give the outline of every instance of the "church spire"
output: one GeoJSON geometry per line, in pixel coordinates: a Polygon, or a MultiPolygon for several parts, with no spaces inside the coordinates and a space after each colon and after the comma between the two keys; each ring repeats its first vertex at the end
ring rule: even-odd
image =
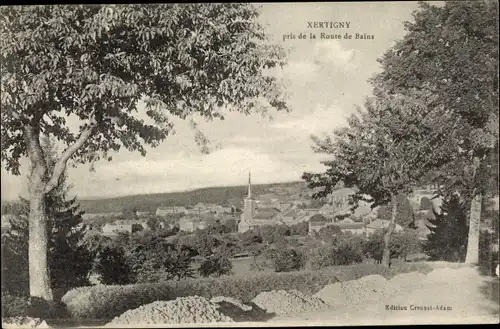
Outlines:
{"type": "Polygon", "coordinates": [[[248,182],[248,194],[247,198],[250,199],[252,198],[251,183],[251,174],[249,171],[248,182]]]}

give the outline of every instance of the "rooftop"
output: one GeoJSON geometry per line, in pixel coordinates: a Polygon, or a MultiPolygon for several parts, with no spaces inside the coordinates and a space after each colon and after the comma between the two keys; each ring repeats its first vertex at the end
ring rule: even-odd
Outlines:
{"type": "Polygon", "coordinates": [[[342,188],[332,191],[331,196],[336,197],[348,196],[355,193],[355,192],[353,189],[349,188],[342,188]]]}
{"type": "Polygon", "coordinates": [[[129,220],[117,220],[112,223],[112,225],[126,225],[143,224],[144,222],[144,220],[137,220],[131,219],[129,220]]]}
{"type": "Polygon", "coordinates": [[[297,209],[291,209],[289,210],[283,214],[283,216],[290,217],[294,217],[298,215],[299,214],[299,210],[297,209]]]}
{"type": "Polygon", "coordinates": [[[314,214],[309,220],[310,223],[324,223],[329,222],[323,215],[319,214],[314,214]]]}
{"type": "Polygon", "coordinates": [[[280,213],[280,210],[274,207],[261,207],[263,208],[258,208],[256,209],[258,213],[263,212],[268,212],[273,213],[277,214],[275,213],[280,213]]]}
{"type": "Polygon", "coordinates": [[[272,212],[257,212],[253,217],[253,219],[271,219],[275,217],[276,215],[276,213],[272,212]]]}
{"type": "MultiPolygon", "coordinates": [[[[388,220],[384,220],[378,219],[366,225],[367,228],[374,229],[379,229],[388,227],[388,226],[390,222],[388,220]]],[[[402,227],[400,225],[396,224],[396,228],[402,227]]]]}
{"type": "Polygon", "coordinates": [[[360,229],[365,227],[365,224],[361,222],[355,222],[351,223],[337,223],[333,225],[340,227],[338,228],[342,229],[360,229]]]}

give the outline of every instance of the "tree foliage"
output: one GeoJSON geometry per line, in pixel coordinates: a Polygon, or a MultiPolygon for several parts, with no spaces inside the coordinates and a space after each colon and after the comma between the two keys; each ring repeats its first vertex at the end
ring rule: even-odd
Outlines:
{"type": "Polygon", "coordinates": [[[98,248],[95,260],[95,264],[93,270],[94,273],[98,275],[100,283],[108,285],[112,285],[119,284],[117,285],[129,284],[134,282],[131,269],[127,263],[123,248],[112,245],[103,245],[98,248]]]}
{"type": "Polygon", "coordinates": [[[224,255],[219,253],[208,257],[201,265],[198,270],[201,276],[206,277],[213,275],[214,276],[219,277],[222,275],[226,275],[231,273],[232,267],[232,262],[224,255]]]}
{"type": "Polygon", "coordinates": [[[273,267],[275,272],[287,272],[299,270],[305,266],[305,259],[303,254],[299,251],[295,249],[291,249],[284,247],[280,247],[276,249],[271,249],[267,251],[265,255],[266,259],[270,261],[273,267]]]}
{"type": "Polygon", "coordinates": [[[498,154],[499,150],[498,113],[498,2],[486,0],[479,1],[449,1],[443,7],[421,2],[419,10],[414,13],[414,22],[408,22],[404,25],[408,33],[379,60],[384,70],[374,78],[375,92],[407,95],[418,91],[420,100],[429,99],[428,94],[432,95],[432,101],[428,102],[427,113],[440,112],[446,119],[435,125],[432,130],[444,130],[450,133],[434,143],[448,146],[441,151],[449,154],[449,159],[433,169],[433,179],[443,187],[439,194],[450,196],[458,191],[470,207],[469,218],[470,224],[467,262],[475,263],[478,257],[480,206],[482,196],[498,195],[498,154]]]}
{"type": "MultiPolygon", "coordinates": [[[[404,227],[408,227],[414,223],[414,210],[412,205],[408,198],[402,194],[397,196],[397,206],[396,223],[404,227]]],[[[378,213],[378,218],[385,220],[391,220],[391,210],[389,206],[385,205],[379,208],[378,213]]]]}
{"type": "Polygon", "coordinates": [[[396,233],[392,241],[391,250],[392,256],[406,261],[408,256],[420,253],[422,250],[422,248],[417,232],[411,229],[407,229],[396,233]]]}
{"type": "Polygon", "coordinates": [[[147,146],[156,147],[173,131],[172,117],[185,118],[223,119],[228,110],[245,113],[264,112],[271,107],[281,110],[287,109],[280,85],[268,70],[284,64],[284,52],[280,47],[270,44],[262,26],[256,21],[260,11],[251,4],[215,4],[178,4],[11,6],[1,8],[0,35],[1,105],[1,162],[12,174],[20,174],[20,158],[28,157],[32,166],[30,176],[30,240],[29,245],[30,295],[50,300],[54,297],[49,286],[47,251],[46,220],[44,196],[57,187],[67,164],[92,163],[101,159],[112,160],[112,153],[124,148],[145,155],[147,146]],[[53,167],[48,166],[40,142],[42,136],[56,139],[65,149],[58,155],[53,167]],[[70,129],[75,121],[79,123],[79,129],[70,129]]]}
{"type": "Polygon", "coordinates": [[[333,241],[337,235],[342,234],[342,230],[336,225],[329,225],[325,227],[324,227],[319,230],[315,236],[318,239],[322,241],[329,242],[333,241]]]}
{"type": "Polygon", "coordinates": [[[404,27],[408,32],[403,39],[396,43],[380,60],[383,70],[375,79],[376,92],[387,92],[407,95],[416,89],[433,94],[432,102],[428,103],[429,111],[439,109],[444,114],[451,115],[451,120],[446,121],[446,129],[454,128],[459,135],[453,134],[447,138],[456,145],[447,152],[461,151],[458,153],[482,157],[491,151],[498,142],[498,3],[494,1],[465,1],[463,2],[447,2],[443,7],[420,3],[420,9],[414,13],[414,22],[407,22],[404,27]]]}
{"type": "Polygon", "coordinates": [[[430,224],[428,227],[431,232],[428,236],[428,239],[423,246],[425,253],[429,256],[431,260],[440,260],[457,262],[465,260],[468,237],[468,229],[466,213],[467,213],[467,205],[456,195],[443,201],[441,213],[434,212],[434,219],[430,218],[428,220],[430,224]]]}
{"type": "Polygon", "coordinates": [[[331,193],[339,184],[357,191],[350,197],[349,203],[355,209],[361,200],[371,203],[372,207],[391,204],[391,228],[386,235],[386,266],[388,266],[390,237],[396,221],[397,203],[397,195],[410,193],[429,169],[445,161],[448,155],[440,151],[441,145],[435,145],[432,140],[438,140],[448,132],[430,130],[442,116],[433,115],[425,116],[426,103],[415,98],[384,94],[366,101],[364,109],[360,109],[348,119],[348,126],[335,130],[333,136],[327,136],[323,139],[314,136],[315,152],[329,154],[333,159],[323,162],[327,168],[324,173],[304,173],[303,177],[311,188],[319,188],[314,197],[324,197],[331,193]],[[424,138],[429,138],[428,142],[423,142],[424,138]]]}
{"type": "Polygon", "coordinates": [[[79,141],[79,136],[87,136],[73,158],[79,162],[97,160],[108,152],[123,147],[145,153],[144,143],[155,146],[171,132],[172,126],[167,116],[172,115],[184,118],[193,113],[209,118],[224,118],[221,108],[249,113],[259,106],[258,98],[266,99],[268,105],[281,109],[285,108],[281,92],[274,77],[263,74],[263,70],[284,64],[282,49],[269,43],[262,27],[255,21],[259,13],[254,6],[247,4],[145,4],[140,5],[56,6],[2,7],[1,43],[2,93],[2,156],[8,170],[17,173],[19,168],[19,157],[29,155],[23,137],[23,127],[28,123],[45,135],[55,137],[70,146],[79,141]],[[81,120],[80,134],[71,132],[66,119],[69,114],[81,120]],[[149,124],[133,115],[140,109],[139,100],[144,101],[145,113],[155,124],[149,124]],[[89,137],[90,127],[96,127],[89,137]]]}
{"type": "Polygon", "coordinates": [[[363,237],[353,235],[349,233],[338,233],[325,240],[323,240],[319,243],[313,243],[307,250],[307,265],[310,269],[315,270],[325,267],[354,264],[362,262],[364,258],[363,247],[366,242],[363,237]]]}
{"type": "MultiPolygon", "coordinates": [[[[334,155],[334,160],[326,162],[328,168],[325,174],[305,174],[304,178],[309,181],[311,187],[325,187],[317,196],[328,194],[339,181],[358,189],[351,203],[363,198],[362,194],[369,194],[374,206],[388,203],[390,194],[408,193],[414,184],[430,173],[444,187],[440,194],[449,195],[459,191],[462,197],[470,202],[475,196],[490,190],[498,191],[498,182],[492,189],[488,176],[498,175],[498,169],[492,166],[493,153],[498,153],[498,32],[497,25],[498,3],[491,1],[449,2],[440,7],[424,3],[414,13],[414,22],[408,22],[404,25],[408,33],[384,54],[380,61],[383,70],[372,79],[376,101],[386,111],[376,112],[367,107],[367,114],[349,119],[349,127],[336,134],[335,139],[316,140],[317,150],[334,155]]],[[[471,224],[471,233],[479,227],[477,221],[471,224]]]]}
{"type": "Polygon", "coordinates": [[[123,246],[126,263],[132,274],[132,281],[138,283],[153,282],[169,280],[179,280],[185,278],[193,277],[194,272],[191,267],[192,257],[197,253],[191,248],[184,245],[170,243],[155,234],[149,234],[147,235],[133,235],[128,243],[123,246]]]}
{"type": "MultiPolygon", "coordinates": [[[[324,162],[327,169],[324,173],[317,174],[311,173],[305,173],[303,177],[311,188],[321,188],[312,196],[320,198],[329,194],[341,183],[346,187],[354,188],[357,193],[350,195],[350,204],[355,207],[360,200],[371,202],[373,207],[386,204],[391,201],[391,195],[397,196],[401,193],[410,193],[414,187],[427,172],[428,168],[444,161],[440,146],[422,142],[424,135],[430,131],[429,127],[435,124],[434,118],[425,117],[426,103],[413,98],[387,94],[366,101],[364,109],[359,108],[357,113],[348,118],[348,126],[335,130],[333,136],[326,136],[325,138],[313,137],[314,151],[331,155],[332,159],[324,162]]],[[[446,132],[431,132],[437,138],[446,132]]]]}

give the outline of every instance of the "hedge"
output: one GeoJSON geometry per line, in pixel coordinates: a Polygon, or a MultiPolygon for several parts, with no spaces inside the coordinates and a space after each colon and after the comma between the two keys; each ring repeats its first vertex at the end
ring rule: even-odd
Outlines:
{"type": "Polygon", "coordinates": [[[144,284],[106,286],[102,285],[72,289],[62,297],[62,301],[66,306],[69,316],[76,319],[110,319],[121,314],[130,309],[159,300],[172,300],[178,297],[197,295],[208,298],[219,296],[224,296],[236,298],[244,302],[249,302],[261,292],[273,290],[298,290],[306,294],[313,294],[322,289],[325,285],[341,281],[354,280],[370,274],[379,274],[389,278],[398,273],[415,271],[428,272],[435,268],[425,263],[402,263],[394,264],[390,270],[378,264],[361,264],[345,266],[339,266],[313,271],[308,270],[282,273],[260,273],[243,276],[225,276],[217,278],[193,279],[144,284]]]}

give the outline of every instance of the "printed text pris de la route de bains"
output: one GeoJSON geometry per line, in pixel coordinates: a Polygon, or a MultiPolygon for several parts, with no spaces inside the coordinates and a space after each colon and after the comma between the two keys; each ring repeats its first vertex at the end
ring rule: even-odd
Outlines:
{"type": "MultiPolygon", "coordinates": [[[[307,28],[310,29],[350,29],[351,25],[351,21],[307,21],[307,28]]],[[[366,33],[356,33],[355,39],[374,39],[374,36],[366,33]]],[[[323,33],[323,35],[321,35],[321,39],[338,39],[340,38],[330,36],[323,33]]]]}

